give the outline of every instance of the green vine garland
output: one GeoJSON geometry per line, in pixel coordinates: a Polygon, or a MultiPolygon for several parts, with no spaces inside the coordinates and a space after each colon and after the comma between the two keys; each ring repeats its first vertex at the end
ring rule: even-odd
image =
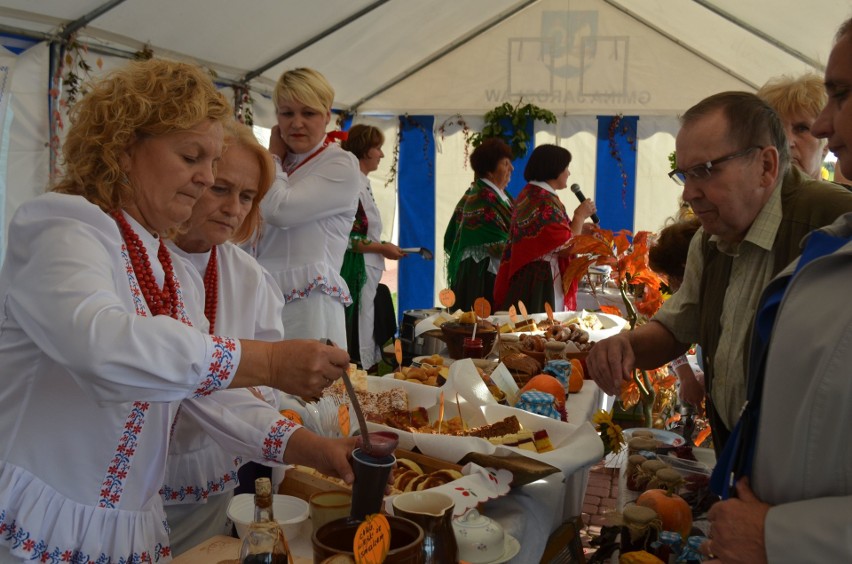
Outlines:
{"type": "Polygon", "coordinates": [[[511,148],[514,158],[520,158],[525,154],[530,144],[531,139],[526,130],[527,124],[531,121],[539,120],[551,124],[556,123],[557,119],[554,113],[529,103],[522,106],[523,100],[522,98],[514,107],[508,101],[484,114],[485,124],[481,132],[470,135],[469,142],[473,147],[477,147],[486,139],[494,137],[501,137],[511,148]],[[512,125],[509,128],[506,122],[512,125]]]}

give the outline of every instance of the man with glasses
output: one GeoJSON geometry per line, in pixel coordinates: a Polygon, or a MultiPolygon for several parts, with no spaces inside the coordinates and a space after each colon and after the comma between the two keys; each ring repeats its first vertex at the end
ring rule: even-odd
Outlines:
{"type": "Polygon", "coordinates": [[[677,168],[668,175],[683,188],[683,199],[690,204],[702,226],[691,242],[683,284],[649,324],[597,343],[587,361],[589,373],[606,393],[617,394],[622,380],[629,380],[633,368],[655,368],[685,353],[690,342],[702,345],[710,422],[717,453],[722,448],[745,402],[745,364],[749,330],[760,293],[769,280],[800,253],[799,241],[811,230],[828,224],[852,208],[852,194],[828,182],[813,180],[791,165],[785,130],[776,113],[755,95],[743,92],[724,92],[705,99],[688,110],[682,117],[682,127],[676,139],[677,168]]]}

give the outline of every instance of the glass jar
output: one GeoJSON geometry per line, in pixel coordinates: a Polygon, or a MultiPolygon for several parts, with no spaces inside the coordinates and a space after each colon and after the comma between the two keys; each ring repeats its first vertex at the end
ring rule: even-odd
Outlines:
{"type": "Polygon", "coordinates": [[[463,351],[462,358],[470,358],[481,359],[484,355],[484,346],[482,338],[475,338],[465,337],[463,343],[463,351]]]}
{"type": "Polygon", "coordinates": [[[650,552],[653,544],[657,539],[660,528],[660,521],[656,512],[650,508],[633,504],[624,507],[622,515],[622,526],[620,544],[620,554],[642,550],[650,552]]]}
{"type": "Polygon", "coordinates": [[[640,466],[647,460],[642,454],[633,454],[628,457],[625,473],[626,485],[627,489],[635,492],[642,491],[637,484],[637,479],[640,466]]]}

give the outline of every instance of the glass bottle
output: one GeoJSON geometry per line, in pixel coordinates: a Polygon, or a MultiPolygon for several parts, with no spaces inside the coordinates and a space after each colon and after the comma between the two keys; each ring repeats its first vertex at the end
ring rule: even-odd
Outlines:
{"type": "Polygon", "coordinates": [[[255,505],[254,518],[242,542],[240,553],[240,564],[288,564],[292,562],[288,546],[282,529],[275,519],[273,512],[273,498],[271,482],[269,478],[258,478],[255,482],[255,505]]]}

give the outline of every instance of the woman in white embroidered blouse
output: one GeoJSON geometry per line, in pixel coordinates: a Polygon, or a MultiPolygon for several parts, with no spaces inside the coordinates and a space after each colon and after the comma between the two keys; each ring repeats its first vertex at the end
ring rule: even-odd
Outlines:
{"type": "MultiPolygon", "coordinates": [[[[244,462],[255,461],[274,466],[283,465],[282,453],[291,458],[289,451],[285,451],[290,435],[281,435],[281,430],[309,436],[315,452],[327,456],[338,441],[317,436],[305,429],[296,428],[278,412],[279,395],[268,388],[223,390],[204,398],[185,400],[173,430],[162,493],[170,529],[169,535],[173,554],[177,555],[215,535],[228,533],[226,507],[238,482],[237,471],[244,462]],[[220,426],[231,431],[231,435],[206,433],[199,422],[208,419],[218,420],[220,426]],[[268,448],[278,437],[282,439],[280,447],[268,448]]],[[[268,273],[251,257],[229,241],[244,242],[260,222],[259,202],[272,183],[275,171],[270,153],[258,143],[250,128],[235,121],[225,127],[225,149],[217,167],[214,185],[205,191],[196,203],[187,226],[169,246],[175,254],[189,261],[204,280],[205,316],[210,324],[210,333],[272,341],[284,339],[281,311],[284,305],[280,290],[268,273]]],[[[351,449],[353,440],[348,439],[343,442],[351,449]]]]}
{"type": "MultiPolygon", "coordinates": [[[[341,374],[349,360],[345,351],[315,342],[263,342],[208,334],[200,278],[181,260],[173,260],[161,239],[189,219],[196,200],[213,182],[213,169],[222,152],[223,126],[233,111],[203,70],[190,65],[154,60],[130,64],[101,81],[72,108],[71,126],[64,146],[65,176],[53,191],[21,205],[9,227],[9,252],[0,274],[0,433],[4,438],[0,452],[0,563],[28,560],[130,562],[168,561],[171,555],[161,495],[169,433],[182,400],[224,389],[267,384],[302,396],[315,394],[341,374]]],[[[351,471],[343,443],[330,459],[320,460],[292,429],[278,428],[270,449],[281,449],[289,433],[288,451],[351,480],[351,471]]],[[[214,420],[201,423],[215,433],[214,420]]]]}
{"type": "Polygon", "coordinates": [[[359,187],[362,181],[357,159],[334,143],[326,140],[326,128],[330,122],[334,91],[325,78],[316,70],[301,68],[286,72],[278,79],[273,96],[278,122],[271,133],[270,150],[282,167],[275,183],[261,203],[264,226],[254,245],[257,259],[272,275],[282,290],[286,304],[283,315],[284,326],[288,338],[329,338],[345,349],[346,343],[344,307],[353,301],[340,272],[358,202],[359,187]]]}

